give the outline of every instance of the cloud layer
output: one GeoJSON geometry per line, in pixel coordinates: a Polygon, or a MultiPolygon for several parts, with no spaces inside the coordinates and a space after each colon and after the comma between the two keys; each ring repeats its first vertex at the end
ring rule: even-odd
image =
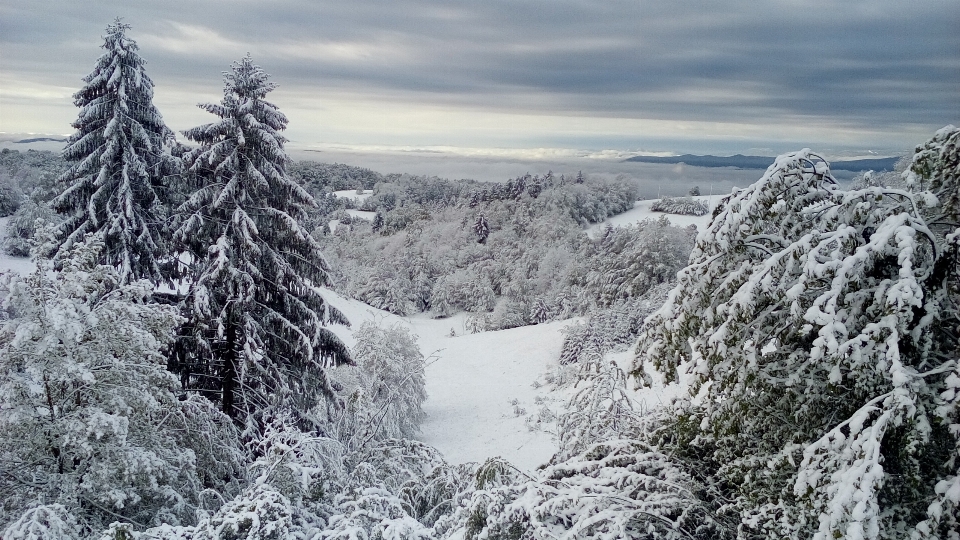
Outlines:
{"type": "Polygon", "coordinates": [[[735,152],[766,144],[774,151],[795,144],[904,151],[941,125],[960,122],[960,7],[955,0],[902,1],[767,1],[662,2],[573,0],[454,2],[402,0],[342,2],[329,0],[113,2],[48,1],[40,3],[17,0],[0,5],[0,119],[3,131],[67,131],[76,113],[68,98],[94,63],[104,26],[118,15],[129,23],[157,87],[157,103],[175,130],[209,120],[193,104],[220,96],[220,72],[249,51],[281,87],[272,97],[291,118],[291,137],[302,142],[378,145],[446,145],[472,147],[550,147],[735,152]]]}

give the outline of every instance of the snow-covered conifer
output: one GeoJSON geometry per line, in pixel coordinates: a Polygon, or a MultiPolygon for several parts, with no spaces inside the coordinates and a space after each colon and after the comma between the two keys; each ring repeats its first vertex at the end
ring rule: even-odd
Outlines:
{"type": "Polygon", "coordinates": [[[473,229],[479,243],[484,244],[489,236],[490,232],[489,224],[483,212],[480,212],[477,217],[473,229]]]}
{"type": "Polygon", "coordinates": [[[711,476],[742,524],[744,537],[836,538],[943,537],[956,532],[960,493],[956,390],[957,336],[942,329],[957,327],[955,220],[950,201],[956,189],[949,129],[940,132],[916,157],[911,190],[877,187],[844,192],[833,179],[824,160],[807,150],[780,156],[758,182],[725,198],[710,227],[700,234],[689,262],[664,307],[646,321],[638,349],[637,374],[652,364],[672,380],[684,369],[693,377],[691,393],[699,398],[670,430],[678,459],[692,459],[711,476]],[[936,196],[924,188],[942,187],[936,196]]]}
{"type": "Polygon", "coordinates": [[[188,387],[208,390],[228,415],[240,419],[253,410],[285,402],[302,412],[311,408],[322,394],[330,395],[323,367],[349,362],[347,347],[324,325],[329,323],[346,324],[345,316],[327,303],[316,288],[329,282],[329,268],[315,240],[300,224],[306,209],[314,204],[311,195],[284,174],[288,159],[284,150],[286,117],[264,96],[276,87],[248,55],[225,73],[224,97],[219,104],[205,104],[200,107],[220,118],[216,122],[184,131],[187,138],[202,145],[184,156],[185,163],[200,185],[179,210],[185,217],[175,237],[196,256],[196,270],[185,304],[190,319],[186,338],[178,345],[173,367],[188,387]]]}
{"type": "Polygon", "coordinates": [[[62,157],[75,163],[59,180],[68,186],[53,202],[53,208],[67,216],[61,227],[57,256],[61,258],[88,233],[101,232],[104,239],[103,261],[118,268],[123,283],[143,278],[156,282],[163,281],[165,272],[162,266],[169,252],[164,227],[166,219],[164,178],[178,170],[178,163],[168,152],[174,136],[152,102],[154,84],[144,70],[145,61],[138,55],[139,46],[126,34],[130,27],[118,19],[107,27],[103,47],[105,51],[90,74],[83,78],[85,86],[74,95],[74,102],[81,110],[73,126],[77,130],[68,140],[62,157]]]}
{"type": "Polygon", "coordinates": [[[43,223],[50,223],[55,221],[55,214],[47,203],[38,201],[28,198],[20,206],[8,221],[4,237],[0,241],[0,249],[9,255],[23,257],[29,256],[31,251],[31,243],[36,232],[38,222],[43,223]]]}

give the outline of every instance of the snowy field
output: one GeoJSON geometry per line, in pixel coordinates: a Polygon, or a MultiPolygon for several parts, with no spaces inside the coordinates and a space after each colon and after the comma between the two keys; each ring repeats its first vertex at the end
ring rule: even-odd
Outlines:
{"type": "Polygon", "coordinates": [[[359,203],[368,198],[373,194],[373,190],[366,190],[361,193],[357,193],[357,190],[342,190],[338,191],[334,191],[333,193],[336,197],[341,198],[351,199],[359,203]]]}
{"type": "Polygon", "coordinates": [[[593,225],[587,229],[587,234],[594,238],[608,225],[615,227],[631,225],[647,219],[657,219],[663,215],[674,225],[684,227],[694,224],[700,232],[709,225],[712,213],[721,198],[718,194],[711,196],[697,196],[691,198],[705,203],[711,211],[702,216],[670,214],[652,211],[651,207],[658,199],[636,201],[632,210],[613,216],[598,224],[593,225]]]}
{"type": "MultiPolygon", "coordinates": [[[[492,456],[501,456],[521,469],[532,470],[549,459],[556,450],[555,423],[547,423],[536,429],[531,428],[542,409],[560,413],[573,388],[560,390],[545,382],[545,375],[556,369],[563,338],[562,328],[576,323],[577,319],[476,334],[466,333],[465,325],[466,314],[461,313],[445,319],[432,319],[423,314],[411,317],[400,317],[326,290],[323,295],[346,314],[355,329],[368,319],[387,326],[399,323],[416,335],[422,352],[427,359],[426,376],[427,401],[424,406],[427,417],[422,427],[421,440],[441,450],[450,463],[481,462],[492,456]]],[[[680,386],[636,391],[637,408],[648,410],[679,394],[680,386]]],[[[649,201],[641,201],[633,210],[607,221],[616,226],[623,225],[661,214],[649,212],[649,201]]],[[[28,259],[0,255],[0,271],[29,272],[35,267],[28,259]]],[[[351,328],[332,326],[332,330],[351,347],[355,342],[351,328]]],[[[633,355],[632,350],[613,354],[612,358],[624,369],[628,369],[633,355]]],[[[667,215],[672,219],[676,217],[701,224],[706,218],[667,215]]],[[[8,218],[1,218],[0,232],[4,231],[8,218]]]]}
{"type": "MultiPolygon", "coordinates": [[[[0,272],[7,271],[13,271],[19,273],[27,273],[31,271],[36,267],[33,264],[28,258],[12,257],[0,251],[0,272]]],[[[11,217],[4,217],[0,219],[0,240],[6,237],[7,227],[11,217]]]]}

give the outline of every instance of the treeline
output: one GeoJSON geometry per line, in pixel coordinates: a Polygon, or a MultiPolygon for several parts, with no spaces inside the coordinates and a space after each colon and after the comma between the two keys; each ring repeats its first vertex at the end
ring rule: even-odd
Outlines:
{"type": "Polygon", "coordinates": [[[409,177],[379,184],[359,208],[374,212],[372,219],[348,219],[349,227],[341,223],[333,234],[318,237],[333,265],[336,286],[347,294],[373,306],[402,315],[427,311],[440,318],[462,311],[471,312],[470,329],[476,331],[503,329],[567,318],[643,295],[651,287],[672,281],[691,251],[695,230],[672,227],[667,220],[651,220],[629,227],[605,230],[596,240],[583,233],[583,225],[632,208],[637,188],[626,180],[585,179],[580,183],[548,177],[525,176],[503,183],[492,184],[409,177]]]}

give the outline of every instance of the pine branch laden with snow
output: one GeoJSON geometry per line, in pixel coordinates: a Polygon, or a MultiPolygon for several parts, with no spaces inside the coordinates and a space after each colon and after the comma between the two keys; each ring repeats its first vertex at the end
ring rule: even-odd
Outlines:
{"type": "Polygon", "coordinates": [[[139,46],[126,35],[130,27],[118,20],[107,27],[103,47],[105,51],[90,74],[83,78],[85,86],[73,96],[75,103],[81,110],[73,126],[77,130],[68,140],[62,157],[76,163],[59,178],[67,187],[53,202],[54,209],[67,215],[58,240],[57,257],[62,258],[89,233],[101,233],[104,237],[103,262],[117,267],[123,284],[144,278],[159,283],[165,279],[165,270],[161,267],[169,252],[166,238],[165,177],[178,171],[180,164],[168,153],[174,137],[152,102],[154,84],[144,70],[145,61],[138,54],[139,46]]]}
{"type": "Polygon", "coordinates": [[[190,335],[178,346],[175,367],[189,387],[208,390],[232,417],[241,418],[254,410],[286,402],[301,411],[307,411],[324,395],[331,396],[324,367],[350,362],[347,349],[325,324],[348,324],[344,316],[325,301],[317,288],[329,283],[329,268],[316,242],[300,224],[306,209],[315,203],[309,194],[284,174],[288,159],[281,134],[288,119],[263,97],[275,87],[248,55],[225,74],[224,99],[219,103],[200,106],[221,119],[183,132],[187,137],[201,145],[183,158],[199,187],[179,209],[186,217],[175,237],[193,253],[198,263],[185,304],[191,316],[190,335]]]}
{"type": "MultiPolygon", "coordinates": [[[[457,537],[470,539],[495,538],[555,538],[611,540],[625,539],[673,540],[702,538],[721,539],[733,537],[728,527],[714,518],[711,509],[703,505],[696,494],[701,488],[694,479],[675,465],[670,458],[636,441],[613,440],[591,446],[587,451],[564,462],[541,469],[531,478],[509,478],[501,485],[485,486],[481,483],[466,503],[456,513],[461,528],[455,530],[457,537]]],[[[478,478],[485,475],[485,466],[478,471],[478,478]]]]}
{"type": "MultiPolygon", "coordinates": [[[[683,369],[694,377],[691,392],[701,405],[690,409],[692,444],[710,454],[718,480],[727,483],[731,507],[758,537],[772,534],[794,538],[885,538],[897,531],[934,535],[956,530],[956,518],[931,520],[958,508],[949,487],[958,475],[957,454],[944,455],[944,447],[956,449],[959,433],[950,423],[956,404],[944,405],[956,366],[957,336],[940,329],[957,325],[956,247],[930,227],[929,215],[950,215],[938,202],[951,200],[941,192],[870,187],[852,192],[839,189],[821,157],[807,150],[779,157],[759,182],[724,199],[709,228],[700,234],[689,262],[665,305],[644,324],[633,372],[642,378],[651,365],[672,381],[683,369]]],[[[928,185],[947,184],[954,172],[933,167],[922,174],[928,185]]],[[[955,155],[956,147],[941,143],[935,148],[955,155]]],[[[937,157],[937,163],[950,163],[949,157],[937,157]]]]}
{"type": "Polygon", "coordinates": [[[145,303],[154,289],[147,280],[121,285],[121,276],[112,266],[98,265],[103,241],[92,239],[74,245],[60,272],[52,270],[48,261],[38,260],[38,270],[26,277],[7,277],[1,287],[3,324],[0,330],[0,525],[16,520],[4,537],[18,537],[13,529],[25,531],[41,526],[62,528],[73,519],[86,531],[97,530],[118,519],[142,525],[192,523],[203,488],[230,496],[231,482],[242,478],[237,434],[229,421],[201,398],[178,396],[179,384],[166,369],[165,347],[171,342],[180,319],[172,307],[145,303]]]}

